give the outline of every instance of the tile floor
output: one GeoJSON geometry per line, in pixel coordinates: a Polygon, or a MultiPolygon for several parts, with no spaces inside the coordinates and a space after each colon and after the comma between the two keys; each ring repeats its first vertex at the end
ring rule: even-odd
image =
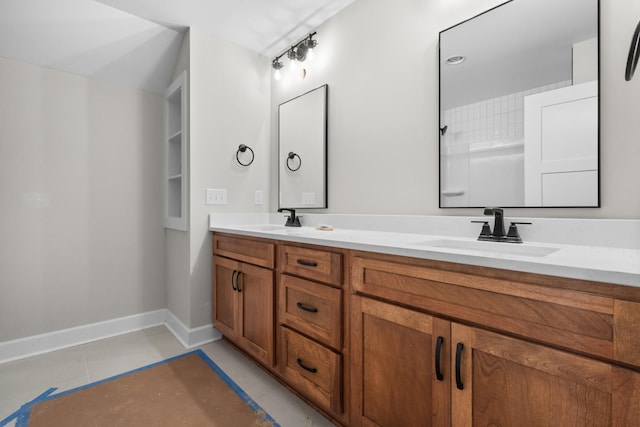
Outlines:
{"type": "MultiPolygon", "coordinates": [[[[166,327],[159,326],[70,348],[6,363],[0,365],[0,421],[51,387],[58,387],[57,392],[83,385],[150,364],[188,351],[180,344],[166,327]]],[[[199,346],[221,369],[283,427],[334,426],[331,422],[290,392],[224,340],[199,346]]]]}

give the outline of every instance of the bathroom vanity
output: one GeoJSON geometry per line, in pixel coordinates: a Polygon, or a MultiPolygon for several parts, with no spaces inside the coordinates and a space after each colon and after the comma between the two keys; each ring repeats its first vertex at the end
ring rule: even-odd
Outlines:
{"type": "MultiPolygon", "coordinates": [[[[212,224],[214,325],[224,336],[314,406],[342,425],[360,426],[524,425],[536,419],[536,425],[637,425],[640,408],[640,287],[629,285],[634,276],[611,276],[612,282],[571,277],[570,269],[558,269],[563,275],[535,274],[537,251],[518,255],[490,253],[484,257],[469,257],[456,247],[442,247],[444,239],[431,240],[440,246],[437,250],[407,249],[407,243],[393,245],[392,238],[409,239],[411,235],[369,233],[370,244],[358,243],[363,234],[353,230],[339,230],[333,235],[308,227],[290,231],[279,225],[241,226],[217,226],[212,224]]],[[[428,242],[424,235],[411,237],[428,242]]]]}

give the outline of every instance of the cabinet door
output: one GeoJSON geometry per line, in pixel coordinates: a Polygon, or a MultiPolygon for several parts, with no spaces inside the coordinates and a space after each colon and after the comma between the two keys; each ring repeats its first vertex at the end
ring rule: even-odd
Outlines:
{"type": "Polygon", "coordinates": [[[354,296],[352,300],[351,370],[352,426],[387,426],[391,427],[446,426],[450,425],[450,385],[451,373],[448,362],[450,344],[450,323],[428,315],[370,299],[354,296]],[[440,365],[436,368],[436,354],[438,348],[440,353],[440,365]],[[436,372],[438,367],[442,376],[440,381],[436,372]]]}
{"type": "Polygon", "coordinates": [[[254,266],[248,264],[240,263],[240,271],[236,278],[239,316],[240,323],[237,334],[237,344],[258,360],[267,366],[272,367],[274,359],[274,278],[272,270],[254,266]]]}
{"type": "Polygon", "coordinates": [[[460,370],[452,385],[452,426],[458,426],[611,426],[612,408],[612,365],[490,332],[457,324],[452,324],[452,365],[457,372],[456,359],[460,359],[460,370]]]}
{"type": "Polygon", "coordinates": [[[237,293],[235,290],[235,281],[237,273],[240,264],[238,262],[216,256],[213,260],[213,287],[212,291],[213,299],[213,324],[222,334],[231,339],[235,340],[237,334],[238,322],[238,302],[237,293]]]}

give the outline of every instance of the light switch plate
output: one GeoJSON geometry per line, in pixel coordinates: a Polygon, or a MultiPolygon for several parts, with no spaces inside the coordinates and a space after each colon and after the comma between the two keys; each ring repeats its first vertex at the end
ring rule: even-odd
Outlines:
{"type": "Polygon", "coordinates": [[[206,191],[206,202],[205,200],[206,205],[227,205],[227,189],[215,189],[207,188],[206,191]]]}

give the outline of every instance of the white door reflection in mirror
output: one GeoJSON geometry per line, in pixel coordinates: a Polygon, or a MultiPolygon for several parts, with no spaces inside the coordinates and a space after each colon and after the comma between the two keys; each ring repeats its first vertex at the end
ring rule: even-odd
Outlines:
{"type": "Polygon", "coordinates": [[[557,207],[562,206],[593,206],[598,204],[597,180],[598,176],[598,83],[594,81],[536,94],[525,98],[524,109],[525,148],[524,152],[525,182],[525,203],[529,206],[557,207]]]}

